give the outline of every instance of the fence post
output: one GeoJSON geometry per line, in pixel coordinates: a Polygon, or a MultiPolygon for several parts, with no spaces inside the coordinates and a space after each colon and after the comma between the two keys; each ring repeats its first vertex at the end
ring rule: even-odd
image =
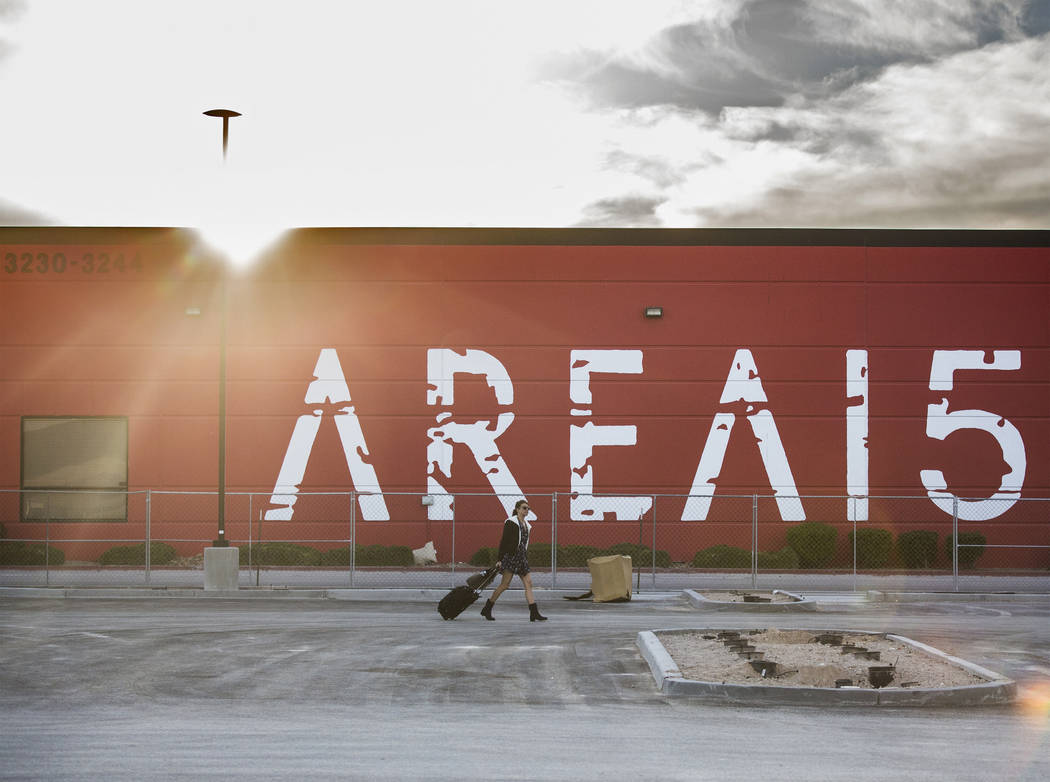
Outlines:
{"type": "Polygon", "coordinates": [[[959,544],[958,539],[958,498],[953,496],[953,517],[952,524],[953,530],[952,534],[953,538],[952,554],[953,566],[953,591],[959,592],[958,577],[958,548],[959,544]]]}
{"type": "Polygon", "coordinates": [[[757,568],[758,526],[758,494],[753,494],[752,521],[752,589],[757,588],[757,568]]]}
{"type": "Polygon", "coordinates": [[[251,579],[252,553],[252,531],[251,531],[254,514],[253,499],[254,501],[254,493],[249,492],[248,496],[249,508],[247,517],[248,547],[248,556],[247,560],[248,570],[248,580],[249,586],[251,579]]]}
{"type": "Polygon", "coordinates": [[[656,589],[656,514],[655,495],[650,497],[653,516],[652,525],[652,546],[651,553],[652,575],[652,586],[654,593],[656,589]]]}
{"type": "Polygon", "coordinates": [[[146,494],[145,531],[145,577],[145,581],[146,585],[150,585],[151,581],[150,559],[151,539],[151,488],[147,488],[146,494]]]}
{"type": "Polygon", "coordinates": [[[450,588],[455,588],[455,528],[456,524],[455,501],[455,495],[451,495],[451,499],[450,503],[452,514],[451,537],[451,545],[452,551],[450,573],[450,588]]]}
{"type": "Polygon", "coordinates": [[[350,529],[349,558],[349,587],[353,588],[354,580],[356,553],[356,514],[355,493],[352,489],[349,495],[350,511],[349,517],[350,529]]]}
{"type": "Polygon", "coordinates": [[[47,500],[45,504],[45,586],[49,586],[50,582],[49,575],[50,570],[49,561],[49,526],[51,513],[50,508],[50,500],[51,494],[49,491],[47,495],[47,500]]]}
{"type": "Polygon", "coordinates": [[[849,510],[852,522],[853,538],[853,591],[857,592],[857,534],[856,511],[856,497],[850,497],[849,500],[850,505],[849,510]]]}
{"type": "Polygon", "coordinates": [[[552,535],[551,558],[551,575],[552,579],[551,586],[551,590],[556,589],[557,557],[557,500],[558,492],[552,492],[552,535]]]}

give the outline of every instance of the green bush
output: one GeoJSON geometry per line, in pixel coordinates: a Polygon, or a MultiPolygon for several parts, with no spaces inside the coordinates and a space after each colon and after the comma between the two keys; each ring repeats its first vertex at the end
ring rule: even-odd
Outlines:
{"type": "MultiPolygon", "coordinates": [[[[861,527],[856,530],[856,550],[857,564],[858,568],[872,569],[883,568],[888,564],[892,550],[893,542],[892,533],[887,529],[861,527]]],[[[854,544],[854,533],[852,529],[848,535],[849,546],[852,553],[854,544]]]]}
{"type": "Polygon", "coordinates": [[[21,541],[0,541],[0,565],[62,565],[65,561],[64,551],[55,547],[40,543],[28,543],[21,541]]]}
{"type": "Polygon", "coordinates": [[[344,547],[322,551],[320,558],[320,565],[326,567],[349,567],[350,563],[350,549],[348,545],[344,547]]]}
{"type": "Polygon", "coordinates": [[[413,566],[415,562],[411,547],[404,545],[394,545],[386,546],[378,544],[363,546],[358,544],[355,548],[355,566],[413,566]]]}
{"type": "Polygon", "coordinates": [[[559,545],[558,551],[557,562],[559,567],[587,567],[587,559],[602,555],[602,551],[596,547],[585,545],[579,545],[572,544],[563,546],[559,545]]]}
{"type": "MultiPolygon", "coordinates": [[[[976,561],[985,551],[986,539],[983,534],[975,532],[959,532],[958,562],[960,567],[969,568],[974,567],[976,561]]],[[[954,536],[948,535],[945,540],[945,554],[950,563],[953,558],[952,552],[954,544],[954,536]]]]}
{"type": "Polygon", "coordinates": [[[497,548],[493,547],[483,547],[473,554],[469,560],[469,564],[482,567],[490,567],[496,563],[497,548]]]}
{"type": "Polygon", "coordinates": [[[897,539],[897,549],[901,560],[906,568],[927,568],[932,567],[936,559],[938,533],[930,530],[913,530],[900,533],[897,539]]]}
{"type": "Polygon", "coordinates": [[[768,570],[797,570],[800,566],[799,558],[795,551],[789,545],[776,552],[758,552],[757,557],[757,565],[759,569],[768,570]]]}
{"type": "MultiPolygon", "coordinates": [[[[527,550],[527,561],[531,567],[549,567],[551,562],[552,548],[552,544],[548,543],[537,543],[530,544],[527,550]]],[[[493,552],[494,564],[496,551],[494,548],[493,552]]]]}
{"type": "Polygon", "coordinates": [[[245,546],[239,547],[239,561],[241,565],[289,566],[290,567],[317,566],[321,564],[321,552],[317,549],[299,544],[281,541],[255,543],[251,547],[245,546]]]}
{"type": "MultiPolygon", "coordinates": [[[[101,565],[145,565],[145,543],[134,545],[112,547],[101,554],[98,561],[101,565]]],[[[171,545],[163,542],[155,541],[150,543],[150,562],[151,566],[168,564],[176,558],[177,552],[171,545]]]]}
{"type": "Polygon", "coordinates": [[[739,569],[752,567],[752,557],[751,552],[743,549],[723,544],[719,544],[699,551],[695,555],[692,561],[692,567],[702,569],[725,568],[739,569]]]}
{"type": "Polygon", "coordinates": [[[788,544],[798,556],[800,567],[809,569],[826,568],[832,561],[835,554],[835,542],[837,535],[837,531],[832,525],[816,522],[806,522],[799,525],[789,528],[786,535],[788,544]]]}
{"type": "Polygon", "coordinates": [[[6,541],[6,528],[0,522],[0,565],[62,565],[65,561],[65,552],[52,546],[41,543],[27,543],[23,541],[6,541]]]}

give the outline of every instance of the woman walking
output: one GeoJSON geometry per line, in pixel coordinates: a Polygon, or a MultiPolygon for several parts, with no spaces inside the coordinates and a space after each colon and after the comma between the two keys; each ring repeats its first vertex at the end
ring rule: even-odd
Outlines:
{"type": "Polygon", "coordinates": [[[509,586],[514,575],[518,575],[524,586],[526,599],[530,610],[530,621],[544,621],[548,618],[540,614],[534,598],[529,564],[527,558],[527,550],[531,526],[524,517],[531,511],[526,500],[520,500],[516,503],[512,516],[505,521],[503,532],[498,552],[499,566],[502,576],[502,580],[486,603],[480,614],[488,620],[494,620],[492,610],[497,599],[509,586]]]}

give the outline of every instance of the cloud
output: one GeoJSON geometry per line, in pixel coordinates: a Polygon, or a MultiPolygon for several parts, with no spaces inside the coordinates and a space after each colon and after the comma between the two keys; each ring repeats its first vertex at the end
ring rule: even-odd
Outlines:
{"type": "Polygon", "coordinates": [[[584,211],[584,216],[576,225],[580,227],[607,227],[629,225],[635,227],[660,227],[660,222],[656,215],[656,210],[665,199],[658,197],[649,197],[636,195],[617,198],[601,199],[587,206],[584,211]]]}
{"type": "MultiPolygon", "coordinates": [[[[1050,228],[1050,79],[1050,35],[1030,36],[1030,32],[1050,25],[1049,4],[952,3],[962,14],[930,0],[922,6],[939,24],[918,20],[913,29],[890,17],[870,14],[859,22],[864,4],[809,2],[776,5],[794,10],[795,18],[762,2],[741,2],[741,12],[765,14],[772,41],[808,34],[808,40],[848,41],[852,52],[893,52],[880,65],[874,57],[846,69],[848,58],[820,63],[790,55],[766,54],[763,63],[778,62],[797,77],[798,90],[781,80],[778,100],[758,99],[755,91],[723,103],[716,113],[700,100],[647,106],[605,106],[591,110],[609,121],[607,173],[619,175],[614,187],[592,199],[580,214],[597,224],[688,226],[805,226],[1050,228]],[[803,10],[810,14],[810,27],[791,23],[803,10]],[[843,20],[832,8],[852,9],[856,18],[843,20]],[[640,192],[652,210],[634,210],[640,192]]],[[[753,26],[747,36],[754,42],[766,35],[753,26]]]]}
{"type": "Polygon", "coordinates": [[[663,29],[640,47],[630,51],[582,51],[549,61],[542,76],[586,96],[594,106],[627,108],[666,105],[716,114],[726,107],[783,105],[791,96],[826,97],[873,79],[890,65],[931,62],[954,53],[1030,35],[1050,24],[1046,0],[761,0],[739,0],[719,14],[663,29]]]}
{"type": "MultiPolygon", "coordinates": [[[[0,24],[10,20],[16,19],[27,7],[25,0],[0,0],[0,24]]],[[[14,48],[4,37],[0,37],[0,63],[12,52],[14,48]]]]}
{"type": "Polygon", "coordinates": [[[46,216],[24,209],[0,198],[0,226],[20,226],[43,225],[52,225],[56,223],[46,216]]]}

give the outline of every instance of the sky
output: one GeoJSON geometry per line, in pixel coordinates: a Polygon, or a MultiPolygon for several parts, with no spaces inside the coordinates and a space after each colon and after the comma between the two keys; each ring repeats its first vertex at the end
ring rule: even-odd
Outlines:
{"type": "Polygon", "coordinates": [[[281,0],[0,0],[0,224],[190,226],[246,244],[296,226],[481,226],[1050,228],[1050,0],[441,0],[281,0]],[[201,114],[213,108],[232,108],[228,159],[222,160],[221,121],[201,114]]]}

